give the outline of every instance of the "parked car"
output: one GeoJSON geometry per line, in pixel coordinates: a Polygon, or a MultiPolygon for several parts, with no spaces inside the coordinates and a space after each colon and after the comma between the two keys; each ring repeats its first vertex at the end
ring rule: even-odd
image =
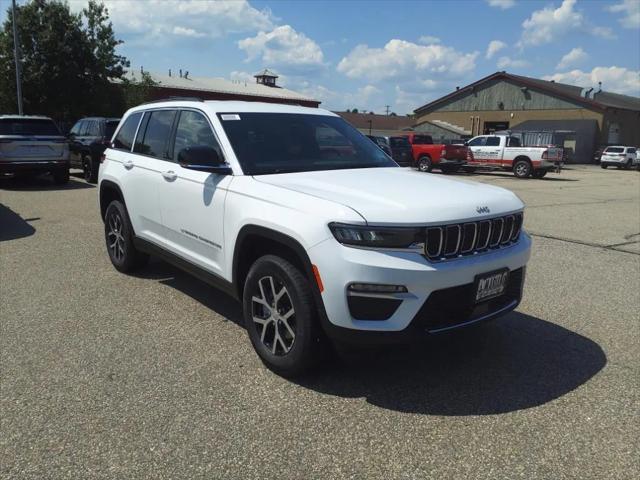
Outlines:
{"type": "Polygon", "coordinates": [[[98,171],[100,163],[100,158],[110,142],[120,120],[119,118],[90,117],[79,120],[72,128],[69,133],[70,151],[70,162],[72,167],[83,169],[85,181],[92,183],[96,183],[98,176],[98,171]]]}
{"type": "Polygon", "coordinates": [[[392,157],[400,166],[405,167],[411,166],[412,162],[412,153],[411,146],[406,136],[389,136],[388,139],[389,145],[392,153],[392,157]]]}
{"type": "Polygon", "coordinates": [[[469,150],[465,145],[449,144],[434,144],[432,137],[430,135],[413,133],[406,136],[412,148],[412,162],[415,167],[424,172],[429,172],[434,168],[440,169],[444,173],[451,173],[456,171],[468,161],[469,157],[469,150]]]}
{"type": "Polygon", "coordinates": [[[620,169],[620,168],[631,169],[638,161],[637,150],[635,147],[615,146],[610,146],[603,151],[600,162],[601,168],[605,169],[609,166],[615,166],[620,169]]]}
{"type": "Polygon", "coordinates": [[[496,135],[483,135],[472,138],[467,144],[472,153],[472,160],[467,162],[470,169],[500,170],[512,171],[517,178],[527,178],[531,176],[535,178],[542,178],[550,171],[559,171],[563,158],[563,148],[550,146],[544,147],[522,147],[518,136],[496,135]]]}
{"type": "Polygon", "coordinates": [[[241,300],[247,333],[258,355],[268,367],[284,375],[295,375],[317,363],[327,341],[376,343],[414,340],[428,334],[452,330],[500,316],[516,308],[521,299],[526,265],[530,255],[531,239],[522,229],[524,205],[516,195],[503,188],[430,176],[398,166],[372,142],[337,115],[323,109],[265,103],[221,101],[166,101],[144,105],[128,110],[118,128],[111,148],[106,149],[99,175],[99,199],[108,254],[115,269],[127,273],[145,264],[149,254],[156,254],[241,300]],[[339,145],[350,145],[352,149],[339,151],[319,143],[318,138],[335,138],[339,145]]]}
{"type": "Polygon", "coordinates": [[[67,183],[69,179],[69,153],[67,141],[51,118],[38,116],[0,115],[0,174],[15,174],[26,176],[44,173],[50,173],[57,184],[67,183]]]}
{"type": "Polygon", "coordinates": [[[367,137],[368,138],[381,148],[385,153],[391,157],[392,157],[392,152],[390,148],[387,140],[385,137],[379,136],[366,135],[367,137]]]}

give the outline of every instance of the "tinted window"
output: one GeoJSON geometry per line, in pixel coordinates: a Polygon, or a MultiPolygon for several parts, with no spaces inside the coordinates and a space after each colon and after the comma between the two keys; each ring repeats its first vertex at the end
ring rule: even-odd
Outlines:
{"type": "Polygon", "coordinates": [[[85,120],[80,121],[79,130],[78,136],[85,136],[87,133],[89,125],[89,121],[85,120]]]}
{"type": "Polygon", "coordinates": [[[252,175],[280,173],[288,172],[383,167],[396,167],[397,165],[385,155],[383,151],[353,127],[339,117],[309,114],[265,113],[220,113],[219,118],[245,174],[252,175]]]}
{"type": "Polygon", "coordinates": [[[484,146],[486,141],[486,138],[488,137],[479,137],[475,138],[468,143],[469,146],[484,146]]]}
{"type": "Polygon", "coordinates": [[[119,120],[111,120],[105,122],[105,131],[104,135],[105,137],[111,139],[119,123],[119,120]]]}
{"type": "Polygon", "coordinates": [[[500,137],[488,137],[487,136],[485,145],[488,146],[499,146],[500,144],[500,137]]]}
{"type": "Polygon", "coordinates": [[[160,110],[156,111],[148,112],[144,115],[149,117],[143,132],[139,133],[134,150],[135,152],[160,158],[168,158],[167,151],[168,142],[176,113],[176,110],[160,110]]]}
{"type": "Polygon", "coordinates": [[[519,147],[521,146],[520,139],[517,137],[509,137],[508,141],[508,145],[512,147],[519,147]]]}
{"type": "Polygon", "coordinates": [[[624,148],[618,147],[609,147],[605,149],[605,153],[624,153],[624,148]]]}
{"type": "Polygon", "coordinates": [[[113,148],[127,150],[131,151],[131,149],[138,125],[142,116],[142,112],[137,112],[127,117],[127,118],[122,126],[119,130],[117,135],[113,143],[113,148]]]}
{"type": "Polygon", "coordinates": [[[634,148],[628,148],[627,151],[627,153],[633,154],[636,153],[636,149],[634,148]]]}
{"type": "Polygon", "coordinates": [[[432,137],[427,135],[415,135],[413,138],[413,144],[419,145],[430,144],[428,145],[433,144],[433,142],[432,137]]]}
{"type": "Polygon", "coordinates": [[[89,136],[98,136],[100,135],[99,122],[95,120],[93,120],[88,122],[87,131],[86,135],[89,136]]]}
{"type": "Polygon", "coordinates": [[[390,137],[390,146],[393,147],[410,147],[410,144],[407,137],[390,137]]]}
{"type": "Polygon", "coordinates": [[[172,158],[177,161],[180,151],[189,147],[196,146],[206,146],[215,149],[220,157],[223,158],[222,151],[209,124],[204,115],[198,112],[185,110],[181,112],[177,127],[172,158]]]}
{"type": "Polygon", "coordinates": [[[60,132],[52,120],[42,119],[30,119],[25,118],[21,119],[0,119],[0,135],[21,135],[44,136],[61,136],[60,132]]]}

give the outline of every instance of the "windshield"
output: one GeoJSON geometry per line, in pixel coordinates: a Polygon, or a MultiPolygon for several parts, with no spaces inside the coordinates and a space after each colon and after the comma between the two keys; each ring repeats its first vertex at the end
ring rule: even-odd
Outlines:
{"type": "Polygon", "coordinates": [[[42,119],[26,119],[0,119],[0,135],[19,135],[42,136],[60,136],[61,134],[57,127],[52,120],[42,119]]]}
{"type": "Polygon", "coordinates": [[[396,167],[398,166],[378,147],[341,118],[322,115],[274,113],[219,113],[219,118],[245,174],[252,175],[357,168],[396,167]]]}

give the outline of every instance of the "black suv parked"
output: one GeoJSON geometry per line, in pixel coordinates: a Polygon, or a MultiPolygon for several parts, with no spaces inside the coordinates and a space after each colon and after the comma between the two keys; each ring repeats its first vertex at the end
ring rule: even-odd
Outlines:
{"type": "Polygon", "coordinates": [[[108,146],[112,136],[119,123],[120,119],[115,118],[91,117],[79,120],[72,128],[69,134],[69,139],[70,161],[72,167],[83,169],[85,180],[91,183],[97,183],[100,157],[108,146]]]}

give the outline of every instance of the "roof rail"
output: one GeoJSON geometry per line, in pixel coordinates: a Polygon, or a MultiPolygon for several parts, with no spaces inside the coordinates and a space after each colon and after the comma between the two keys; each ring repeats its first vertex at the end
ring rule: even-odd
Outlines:
{"type": "Polygon", "coordinates": [[[159,99],[146,102],[142,103],[141,105],[166,102],[175,101],[191,101],[204,102],[204,99],[197,97],[188,97],[172,96],[174,97],[170,97],[163,99],[159,99]]]}

